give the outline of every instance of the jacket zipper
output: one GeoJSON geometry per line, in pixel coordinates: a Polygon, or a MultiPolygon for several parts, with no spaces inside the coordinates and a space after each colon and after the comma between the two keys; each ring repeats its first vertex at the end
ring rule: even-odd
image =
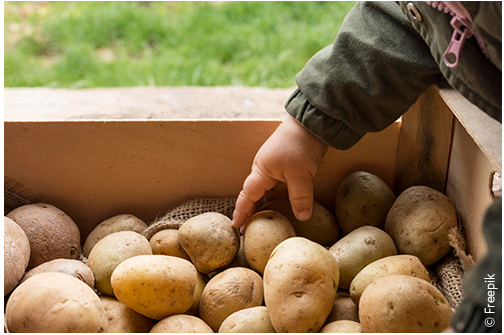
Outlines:
{"type": "Polygon", "coordinates": [[[462,4],[458,1],[426,1],[427,4],[436,9],[445,13],[449,13],[453,17],[450,22],[451,25],[454,29],[450,42],[444,54],[444,61],[447,67],[452,68],[457,67],[459,63],[460,55],[466,39],[474,36],[478,44],[484,55],[488,58],[484,44],[480,36],[473,30],[472,25],[473,24],[471,16],[462,4]],[[452,55],[453,61],[448,60],[450,55],[452,55]]]}

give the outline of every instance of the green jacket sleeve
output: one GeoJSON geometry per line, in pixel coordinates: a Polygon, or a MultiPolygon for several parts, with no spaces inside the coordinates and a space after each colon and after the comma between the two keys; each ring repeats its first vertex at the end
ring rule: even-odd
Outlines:
{"type": "Polygon", "coordinates": [[[428,88],[442,78],[438,65],[434,60],[426,43],[406,19],[395,2],[358,2],[345,19],[333,44],[325,48],[313,56],[296,78],[298,88],[286,103],[286,110],[309,130],[330,145],[338,149],[347,149],[356,143],[365,133],[381,131],[401,116],[416,100],[428,88]]]}

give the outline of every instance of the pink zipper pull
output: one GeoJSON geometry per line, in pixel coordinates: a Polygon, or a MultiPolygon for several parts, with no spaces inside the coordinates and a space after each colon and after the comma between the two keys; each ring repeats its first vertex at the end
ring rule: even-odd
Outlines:
{"type": "Polygon", "coordinates": [[[458,66],[460,54],[466,39],[471,37],[472,33],[458,15],[452,18],[450,23],[454,29],[450,43],[444,54],[444,61],[447,67],[453,68],[458,66]],[[452,62],[448,59],[449,54],[456,59],[452,62]]]}

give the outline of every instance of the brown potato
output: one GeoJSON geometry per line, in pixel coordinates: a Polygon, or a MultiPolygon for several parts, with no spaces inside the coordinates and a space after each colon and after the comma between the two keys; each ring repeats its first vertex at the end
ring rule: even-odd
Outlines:
{"type": "Polygon", "coordinates": [[[389,186],[379,177],[368,172],[358,171],[350,174],[344,179],[338,188],[335,203],[335,215],[342,232],[345,235],[358,228],[364,226],[374,226],[378,228],[383,229],[386,217],[389,210],[393,204],[396,198],[389,186]]]}
{"type": "Polygon", "coordinates": [[[52,205],[43,203],[25,205],[17,208],[8,213],[7,216],[19,225],[26,234],[30,243],[30,261],[27,270],[48,261],[59,258],[77,259],[80,251],[80,233],[78,227],[72,219],[60,209],[52,205]]]}
{"type": "Polygon", "coordinates": [[[408,275],[422,279],[430,282],[429,273],[418,257],[411,255],[393,255],[374,261],[361,270],[352,281],[350,287],[350,295],[352,300],[358,305],[361,296],[366,287],[378,278],[388,275],[397,274],[408,275]]]}
{"type": "Polygon", "coordinates": [[[16,223],[8,217],[4,217],[4,296],[11,292],[18,284],[23,276],[29,263],[30,255],[30,247],[28,238],[22,228],[16,223]]]}
{"type": "Polygon", "coordinates": [[[258,306],[240,310],[229,315],[222,323],[219,329],[219,333],[274,333],[276,332],[272,325],[267,308],[264,306],[258,306]]]}
{"type": "Polygon", "coordinates": [[[325,325],[320,331],[320,333],[363,333],[361,325],[357,322],[348,320],[340,320],[338,321],[334,321],[325,325]]]}
{"type": "Polygon", "coordinates": [[[185,313],[192,305],[196,294],[197,274],[195,267],[188,261],[178,257],[162,255],[140,255],[126,259],[116,267],[111,276],[111,282],[116,298],[130,308],[139,313],[155,320],[160,320],[171,315],[185,313]]]}
{"type": "Polygon", "coordinates": [[[58,272],[67,274],[73,276],[78,279],[82,281],[92,288],[94,288],[94,275],[91,269],[85,264],[81,261],[77,260],[65,259],[56,259],[51,261],[43,263],[27,272],[23,277],[21,281],[22,282],[35,275],[40,273],[47,272],[58,272]]]}
{"type": "Polygon", "coordinates": [[[150,333],[213,333],[213,331],[204,321],[197,317],[189,315],[181,314],[166,317],[160,321],[151,329],[150,333]]]}
{"type": "Polygon", "coordinates": [[[339,230],[336,219],[333,214],[318,202],[316,201],[313,202],[313,209],[311,218],[305,221],[298,220],[294,215],[288,198],[279,198],[268,202],[262,206],[262,210],[274,210],[282,214],[290,221],[294,228],[297,236],[308,238],[310,240],[325,246],[329,246],[336,242],[338,238],[339,230]]]}
{"type": "Polygon", "coordinates": [[[33,332],[54,333],[77,332],[83,333],[100,332],[107,332],[109,326],[105,311],[96,293],[86,284],[72,276],[66,274],[54,272],[48,272],[35,275],[18,286],[12,293],[7,302],[6,309],[6,324],[10,332],[16,332],[29,333],[33,332]]]}
{"type": "Polygon", "coordinates": [[[158,232],[153,235],[149,241],[152,249],[153,254],[158,254],[171,256],[178,257],[191,261],[191,259],[187,253],[184,250],[178,241],[178,229],[166,229],[158,232]]]}
{"type": "Polygon", "coordinates": [[[349,292],[338,292],[336,295],[331,313],[327,318],[325,322],[326,325],[332,322],[342,320],[348,320],[352,321],[359,322],[358,309],[358,305],[354,303],[350,296],[349,292]]]}
{"type": "Polygon", "coordinates": [[[409,254],[417,256],[422,262],[426,266],[432,265],[448,253],[451,249],[448,238],[448,232],[453,228],[457,228],[458,224],[456,212],[452,203],[444,194],[426,186],[412,186],[401,193],[387,215],[385,226],[385,231],[391,236],[395,243],[399,253],[409,254]]]}
{"type": "Polygon", "coordinates": [[[107,317],[109,321],[109,333],[146,333],[150,331],[153,326],[153,323],[151,319],[136,312],[119,301],[116,298],[107,296],[99,296],[100,300],[104,308],[107,317]]]}
{"type": "Polygon", "coordinates": [[[179,230],[178,241],[182,247],[190,257],[194,265],[198,271],[207,274],[232,262],[239,248],[240,239],[237,229],[231,228],[232,220],[222,214],[214,212],[209,212],[195,216],[183,223],[179,230]]]}
{"type": "Polygon", "coordinates": [[[152,255],[150,244],[145,237],[133,231],[121,231],[109,234],[96,243],[89,256],[87,264],[92,271],[95,277],[95,286],[101,292],[110,296],[114,296],[114,292],[111,285],[111,276],[114,270],[120,263],[129,258],[140,255],[152,255]]]}
{"type": "Polygon", "coordinates": [[[322,327],[324,322],[332,310],[339,279],[338,264],[326,248],[303,237],[292,237],[280,243],[275,249],[271,255],[264,272],[264,286],[265,304],[268,310],[272,324],[277,332],[316,332],[322,327]]]}
{"type": "Polygon", "coordinates": [[[288,238],[296,236],[294,228],[288,219],[278,212],[271,210],[263,210],[251,216],[246,224],[244,232],[244,251],[247,262],[253,270],[255,270],[262,274],[264,273],[264,269],[271,253],[278,244],[288,238]]]}
{"type": "Polygon", "coordinates": [[[217,332],[222,322],[231,314],[239,310],[252,307],[261,306],[263,299],[263,282],[261,277],[251,269],[237,267],[230,268],[214,276],[206,285],[201,298],[199,313],[200,317],[212,328],[214,332],[217,332]]]}
{"type": "Polygon", "coordinates": [[[396,248],[392,239],[387,233],[380,229],[373,226],[364,226],[354,230],[334,244],[329,250],[337,261],[340,273],[340,279],[339,286],[346,291],[350,288],[350,284],[353,279],[365,266],[378,259],[397,254],[396,248]]]}
{"type": "Polygon", "coordinates": [[[135,216],[131,214],[120,214],[107,219],[98,224],[89,234],[86,239],[83,246],[83,253],[85,257],[88,257],[92,249],[96,243],[104,237],[112,233],[122,231],[134,231],[140,234],[142,234],[147,227],[146,223],[142,220],[135,216]]]}
{"type": "Polygon", "coordinates": [[[401,333],[418,332],[424,333],[433,332],[440,332],[450,326],[452,310],[446,298],[431,284],[425,280],[405,275],[390,275],[374,280],[364,291],[359,302],[359,313],[361,325],[364,332],[381,332],[390,333],[397,332],[401,333]]]}

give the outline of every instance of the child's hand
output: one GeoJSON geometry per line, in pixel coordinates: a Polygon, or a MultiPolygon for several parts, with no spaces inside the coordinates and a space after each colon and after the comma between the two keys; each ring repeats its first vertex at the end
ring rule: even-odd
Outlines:
{"type": "Polygon", "coordinates": [[[303,126],[292,116],[288,116],[262,146],[255,157],[250,174],[244,182],[242,190],[237,198],[235,210],[233,214],[233,227],[238,228],[244,225],[254,212],[256,202],[262,198],[267,191],[272,189],[281,182],[287,183],[289,197],[294,214],[301,221],[311,218],[313,202],[313,179],[317,172],[322,159],[326,152],[328,147],[324,142],[314,135],[303,126]]]}

